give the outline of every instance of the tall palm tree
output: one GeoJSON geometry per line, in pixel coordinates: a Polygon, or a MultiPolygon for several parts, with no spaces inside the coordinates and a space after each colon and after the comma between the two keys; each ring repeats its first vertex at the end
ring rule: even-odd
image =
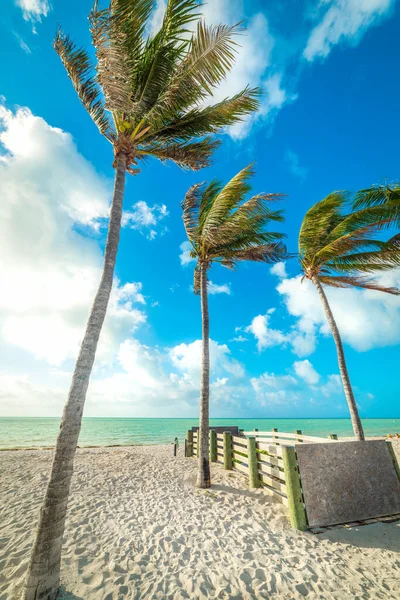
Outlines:
{"type": "Polygon", "coordinates": [[[383,205],[351,211],[347,194],[343,192],[334,192],[310,208],[303,220],[298,241],[300,261],[305,277],[312,281],[316,288],[322,303],[326,317],[332,332],[336,346],[340,373],[346,398],[348,404],[355,436],[359,441],[365,438],[346,364],[341,337],[326,295],[323,285],[339,288],[353,287],[380,291],[391,294],[400,294],[400,289],[382,286],[368,275],[382,272],[400,264],[400,248],[397,242],[392,238],[386,241],[382,240],[384,228],[390,224],[391,212],[383,205]]]}
{"type": "Polygon", "coordinates": [[[212,154],[218,144],[211,135],[238,121],[245,115],[257,109],[258,89],[247,89],[217,104],[207,105],[206,100],[223,80],[233,65],[237,48],[234,39],[239,27],[217,26],[208,28],[199,18],[197,0],[168,0],[160,31],[147,37],[154,0],[111,0],[108,8],[100,9],[97,0],[89,16],[91,34],[97,60],[94,65],[85,49],[77,48],[68,35],[58,31],[54,42],[54,46],[81,101],[102,134],[111,143],[114,153],[115,183],[110,215],[102,278],[92,307],[76,364],[62,419],[49,481],[40,515],[39,525],[29,565],[24,594],[25,600],[54,599],[59,589],[61,549],[73,464],[89,380],[112,286],[114,269],[119,240],[125,179],[125,173],[138,174],[138,162],[150,157],[171,161],[182,167],[196,170],[208,165],[212,154]],[[195,33],[190,35],[187,25],[197,21],[195,33]]]}
{"type": "Polygon", "coordinates": [[[202,327],[202,351],[200,401],[200,422],[198,442],[198,463],[197,486],[201,488],[208,488],[211,484],[209,457],[209,390],[210,368],[209,345],[209,313],[208,309],[207,272],[214,262],[232,269],[240,262],[247,261],[274,263],[287,257],[286,246],[280,241],[285,234],[265,230],[270,221],[284,221],[282,211],[270,209],[269,203],[278,198],[279,194],[261,193],[245,201],[245,196],[252,190],[249,181],[254,172],[251,164],[235,176],[224,186],[218,181],[214,180],[209,185],[199,184],[192,186],[187,193],[183,202],[183,221],[191,247],[190,257],[197,259],[194,275],[194,292],[201,295],[202,327]]]}

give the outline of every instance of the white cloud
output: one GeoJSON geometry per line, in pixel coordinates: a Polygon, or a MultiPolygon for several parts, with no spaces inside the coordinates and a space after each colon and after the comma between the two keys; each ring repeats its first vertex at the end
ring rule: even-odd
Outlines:
{"type": "Polygon", "coordinates": [[[291,150],[287,150],[285,154],[285,160],[288,165],[289,169],[292,174],[303,182],[307,176],[308,171],[305,167],[300,165],[299,158],[297,154],[291,150]]]}
{"type": "Polygon", "coordinates": [[[303,55],[310,62],[316,59],[327,57],[333,46],[339,43],[348,43],[354,46],[358,43],[369,28],[380,23],[383,18],[389,15],[396,0],[321,0],[315,15],[320,21],[311,32],[304,50],[303,55]]]}
{"type": "Polygon", "coordinates": [[[279,277],[281,279],[283,279],[287,277],[286,268],[285,262],[280,261],[274,264],[270,269],[270,273],[275,275],[279,277]]]}
{"type": "Polygon", "coordinates": [[[266,348],[284,344],[289,340],[284,333],[269,326],[271,312],[264,315],[259,315],[254,318],[249,326],[245,328],[245,331],[253,334],[257,341],[257,347],[260,352],[266,348]]]}
{"type": "MultiPolygon", "coordinates": [[[[25,108],[13,112],[0,105],[1,132],[0,177],[0,279],[2,283],[2,292],[0,296],[0,342],[4,356],[10,347],[18,348],[47,363],[58,365],[75,358],[101,274],[102,256],[99,246],[93,238],[80,235],[75,229],[76,224],[90,227],[96,231],[100,222],[107,216],[110,186],[78,152],[70,135],[57,128],[52,127],[25,108]]],[[[128,283],[121,287],[117,281],[111,296],[109,311],[99,345],[98,362],[107,361],[128,331],[133,331],[147,319],[145,313],[133,304],[143,305],[144,299],[140,283],[128,283]]]]}
{"type": "Polygon", "coordinates": [[[290,375],[276,375],[273,373],[265,373],[257,378],[251,378],[250,382],[256,396],[256,399],[261,406],[266,407],[273,405],[286,406],[292,406],[297,404],[299,399],[298,384],[296,378],[290,375]]]}
{"type": "Polygon", "coordinates": [[[31,54],[32,52],[29,46],[28,45],[20,35],[14,31],[13,33],[18,41],[21,48],[26,54],[31,54]]]}
{"type": "Polygon", "coordinates": [[[336,394],[343,394],[343,388],[341,379],[338,374],[332,374],[328,376],[327,383],[320,387],[322,392],[325,396],[329,397],[336,394]]]}
{"type": "Polygon", "coordinates": [[[16,0],[16,5],[21,8],[23,12],[23,16],[26,21],[39,21],[40,23],[42,17],[46,17],[50,11],[50,4],[48,0],[16,0]]]}
{"type": "Polygon", "coordinates": [[[208,285],[208,293],[212,295],[217,294],[225,294],[230,295],[231,291],[230,284],[216,284],[209,280],[208,285]]]}
{"type": "MultiPolygon", "coordinates": [[[[202,344],[201,340],[197,340],[190,344],[183,343],[176,346],[169,352],[172,364],[181,371],[196,373],[200,372],[201,366],[201,362],[202,344]]],[[[244,370],[242,365],[235,359],[231,357],[229,347],[225,344],[221,344],[210,339],[210,361],[211,369],[217,376],[224,372],[228,373],[236,377],[240,377],[244,376],[244,370]]]]}
{"type": "MultiPolygon", "coordinates": [[[[345,289],[339,289],[326,287],[326,292],[336,321],[344,341],[358,351],[365,351],[373,348],[389,346],[400,343],[400,297],[371,290],[345,289]]],[[[310,281],[299,276],[294,278],[282,280],[276,289],[282,295],[288,312],[295,317],[297,321],[292,332],[292,344],[295,352],[299,355],[306,355],[313,352],[319,335],[329,336],[330,332],[318,294],[310,281]]],[[[395,269],[377,276],[380,283],[387,286],[400,287],[400,269],[395,269]]]]}
{"type": "Polygon", "coordinates": [[[296,374],[300,377],[307,383],[312,384],[312,385],[317,384],[320,379],[320,375],[318,374],[309,360],[305,360],[299,361],[294,362],[293,366],[296,374]]]}
{"type": "Polygon", "coordinates": [[[133,205],[131,211],[124,211],[122,217],[122,226],[141,231],[142,233],[147,232],[146,237],[151,240],[155,238],[158,232],[153,228],[169,214],[165,205],[154,205],[151,207],[144,201],[140,201],[133,205]]]}
{"type": "Polygon", "coordinates": [[[182,267],[195,262],[196,262],[196,259],[190,256],[190,252],[192,248],[190,242],[186,241],[185,241],[180,245],[179,249],[180,247],[181,252],[179,256],[182,267]]]}

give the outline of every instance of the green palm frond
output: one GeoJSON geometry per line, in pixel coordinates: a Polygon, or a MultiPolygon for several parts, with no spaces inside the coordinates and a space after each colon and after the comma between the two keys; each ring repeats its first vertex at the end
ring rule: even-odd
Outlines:
{"type": "Polygon", "coordinates": [[[213,88],[219,85],[229,72],[234,63],[236,47],[233,37],[239,32],[237,26],[231,26],[220,25],[213,27],[207,27],[203,21],[199,21],[197,25],[197,33],[192,39],[187,55],[171,79],[166,89],[149,115],[150,121],[163,122],[168,121],[168,116],[192,106],[205,99],[208,95],[212,95],[213,88]]]}
{"type": "Polygon", "coordinates": [[[327,232],[330,233],[343,219],[341,211],[347,202],[347,195],[343,192],[333,192],[325,198],[311,207],[306,214],[302,223],[299,236],[299,251],[301,255],[310,253],[311,249],[315,250],[322,249],[326,242],[327,232]]]}
{"type": "Polygon", "coordinates": [[[186,114],[177,119],[171,115],[171,122],[165,122],[163,126],[157,129],[157,125],[152,126],[147,137],[158,141],[162,141],[166,139],[181,140],[185,140],[189,138],[202,136],[209,132],[217,133],[218,131],[242,120],[242,118],[248,114],[257,110],[259,105],[258,97],[259,93],[258,89],[253,89],[247,88],[231,98],[226,99],[217,104],[209,106],[203,109],[197,108],[190,109],[186,114]]]}
{"type": "Polygon", "coordinates": [[[400,289],[392,287],[383,286],[365,277],[359,276],[320,276],[318,281],[332,287],[344,288],[359,287],[357,288],[380,291],[394,295],[400,295],[400,289]]]}
{"type": "Polygon", "coordinates": [[[145,146],[137,150],[138,156],[152,156],[163,161],[169,160],[181,167],[196,171],[211,164],[211,157],[220,144],[220,141],[214,140],[210,137],[206,137],[200,141],[176,143],[164,144],[157,144],[145,146]]]}
{"type": "Polygon", "coordinates": [[[239,32],[238,26],[220,25],[208,28],[200,19],[198,0],[168,0],[160,29],[155,34],[147,35],[152,27],[154,0],[110,0],[104,9],[96,0],[89,17],[91,31],[97,62],[93,66],[84,50],[77,49],[70,38],[58,32],[54,45],[62,60],[80,98],[103,134],[113,143],[115,156],[122,152],[127,156],[127,171],[136,159],[151,156],[163,160],[171,160],[180,166],[196,169],[209,164],[211,156],[217,145],[209,140],[208,135],[223,132],[227,126],[233,125],[258,108],[259,90],[246,88],[234,96],[212,105],[207,105],[215,87],[221,84],[233,66],[237,49],[235,37],[239,32]],[[197,22],[196,34],[191,34],[191,22],[197,22]]]}
{"type": "Polygon", "coordinates": [[[309,210],[304,218],[299,237],[299,249],[300,261],[306,276],[310,279],[317,278],[322,283],[336,287],[356,287],[378,290],[393,294],[397,293],[394,288],[387,288],[372,279],[365,278],[364,274],[377,274],[400,266],[400,234],[396,235],[387,240],[382,239],[385,230],[392,225],[391,209],[387,209],[387,203],[370,203],[364,208],[358,206],[357,210],[351,210],[348,194],[335,192],[319,202],[309,210]]]}
{"type": "Polygon", "coordinates": [[[250,192],[251,188],[249,181],[254,174],[254,169],[252,163],[242,170],[236,175],[215,195],[211,204],[208,209],[207,213],[203,213],[203,220],[201,223],[201,234],[205,242],[212,239],[213,231],[223,224],[223,222],[234,208],[238,206],[243,201],[246,194],[250,192]]]}
{"type": "Polygon", "coordinates": [[[101,92],[91,75],[93,72],[93,66],[85,50],[81,48],[77,48],[72,39],[58,28],[54,43],[54,48],[61,59],[80,100],[87,111],[97,126],[101,134],[105,136],[112,144],[116,140],[116,135],[108,114],[101,99],[101,92]]]}
{"type": "Polygon", "coordinates": [[[199,291],[199,265],[203,263],[209,265],[213,262],[217,262],[228,268],[234,268],[236,264],[243,261],[264,262],[269,264],[289,258],[285,244],[281,241],[285,236],[280,232],[269,231],[267,228],[270,223],[283,221],[282,211],[272,211],[269,207],[270,202],[278,199],[281,194],[259,194],[246,201],[245,196],[251,189],[249,181],[254,172],[253,166],[249,165],[235,176],[224,186],[218,181],[214,180],[209,185],[197,184],[191,187],[186,194],[182,205],[184,226],[192,248],[191,255],[199,261],[195,271],[194,291],[199,291]]]}
{"type": "Polygon", "coordinates": [[[378,185],[363,189],[357,192],[354,197],[353,204],[353,208],[356,209],[365,208],[375,206],[380,206],[389,202],[400,204],[400,182],[396,182],[389,185],[378,185]]]}
{"type": "Polygon", "coordinates": [[[226,258],[222,261],[222,265],[226,262],[230,263],[230,269],[238,263],[243,261],[260,262],[271,264],[285,260],[290,257],[287,252],[287,249],[285,244],[281,242],[276,242],[260,245],[254,245],[242,250],[232,251],[231,256],[229,256],[229,252],[226,252],[226,258]]]}

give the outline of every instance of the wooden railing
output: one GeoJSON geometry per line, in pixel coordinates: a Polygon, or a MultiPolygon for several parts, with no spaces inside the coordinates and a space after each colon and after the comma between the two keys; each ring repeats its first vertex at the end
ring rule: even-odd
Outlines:
{"type": "Polygon", "coordinates": [[[267,441],[274,444],[280,445],[284,444],[285,445],[296,443],[301,443],[305,442],[310,443],[328,443],[337,441],[337,434],[330,434],[328,438],[319,437],[313,436],[303,435],[301,431],[299,430],[293,433],[282,432],[278,432],[278,430],[274,430],[266,432],[261,432],[257,430],[243,432],[243,435],[248,436],[254,436],[258,440],[262,442],[267,441]]]}
{"type": "MultiPolygon", "coordinates": [[[[310,443],[333,442],[337,441],[337,437],[334,433],[327,438],[303,435],[300,429],[293,433],[279,432],[276,429],[262,433],[257,430],[243,432],[243,436],[233,436],[230,432],[218,433],[210,430],[210,461],[222,464],[225,469],[239,471],[248,477],[250,488],[257,488],[262,487],[288,507],[291,523],[295,528],[303,530],[307,528],[307,523],[295,448],[295,444],[306,442],[310,443]]],[[[188,431],[186,442],[186,456],[198,456],[198,431],[188,431]]]]}

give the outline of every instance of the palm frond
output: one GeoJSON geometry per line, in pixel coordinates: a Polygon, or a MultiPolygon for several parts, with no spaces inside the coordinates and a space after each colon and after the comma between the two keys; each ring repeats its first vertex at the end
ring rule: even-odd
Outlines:
{"type": "Polygon", "coordinates": [[[400,208],[400,182],[396,182],[389,185],[378,185],[363,189],[357,192],[354,197],[353,204],[353,209],[357,209],[366,208],[374,206],[381,206],[389,202],[400,208]]]}
{"type": "Polygon", "coordinates": [[[285,244],[281,242],[277,242],[275,243],[270,243],[262,245],[250,246],[249,248],[232,252],[231,257],[227,251],[225,261],[231,259],[231,264],[235,264],[242,261],[263,262],[268,264],[272,264],[290,258],[285,244]]]}
{"type": "Polygon", "coordinates": [[[97,126],[101,134],[105,136],[112,144],[116,140],[116,135],[109,117],[102,102],[100,90],[92,76],[94,69],[88,55],[84,49],[78,48],[69,36],[58,29],[56,35],[53,45],[55,50],[61,59],[80,100],[87,111],[97,126]]]}
{"type": "Polygon", "coordinates": [[[319,279],[320,282],[333,287],[343,288],[356,287],[364,289],[380,291],[394,295],[400,295],[400,289],[393,287],[389,287],[383,286],[368,278],[360,276],[320,276],[319,279]]]}
{"type": "Polygon", "coordinates": [[[146,146],[136,151],[139,156],[152,156],[163,161],[169,160],[181,167],[190,169],[196,171],[211,164],[211,157],[220,144],[220,141],[214,140],[209,136],[200,141],[185,143],[156,144],[146,146]]]}
{"type": "Polygon", "coordinates": [[[175,115],[191,106],[205,99],[212,91],[226,76],[232,67],[235,59],[236,43],[233,38],[239,31],[238,26],[228,26],[222,25],[207,27],[204,22],[200,20],[197,25],[197,33],[192,38],[187,55],[172,77],[165,91],[160,97],[149,115],[149,121],[163,122],[168,121],[171,114],[175,115]]]}
{"type": "Polygon", "coordinates": [[[257,110],[259,106],[259,90],[256,88],[246,88],[231,98],[228,98],[214,105],[209,106],[205,108],[193,108],[183,115],[171,114],[170,121],[166,120],[158,130],[154,125],[147,137],[158,141],[169,140],[185,140],[194,137],[200,137],[210,132],[217,133],[222,129],[240,121],[247,115],[257,110]]]}
{"type": "Polygon", "coordinates": [[[183,213],[183,220],[186,233],[189,241],[194,242],[197,229],[199,215],[202,196],[204,189],[204,182],[191,186],[186,194],[182,203],[183,213]]]}
{"type": "Polygon", "coordinates": [[[326,242],[327,233],[329,233],[340,224],[344,217],[341,212],[347,201],[347,196],[346,192],[334,192],[315,204],[309,209],[304,218],[301,227],[299,237],[299,252],[301,256],[306,257],[323,248],[326,242]]]}
{"type": "Polygon", "coordinates": [[[148,121],[151,109],[155,106],[159,98],[168,86],[174,74],[185,54],[189,45],[187,24],[201,16],[196,12],[198,5],[196,0],[168,0],[161,27],[154,37],[147,40],[133,85],[135,92],[133,101],[132,113],[139,119],[146,115],[148,121]]]}
{"type": "Polygon", "coordinates": [[[131,105],[131,93],[128,74],[129,72],[129,57],[126,52],[124,47],[120,42],[120,32],[118,27],[119,23],[113,18],[112,5],[108,8],[99,10],[96,2],[89,16],[90,31],[97,58],[97,80],[103,91],[107,110],[115,112],[129,112],[131,105]]]}
{"type": "Polygon", "coordinates": [[[208,242],[212,240],[213,231],[219,227],[232,210],[242,202],[245,196],[251,189],[249,181],[254,174],[254,169],[252,164],[250,164],[233,177],[219,192],[214,198],[209,208],[208,212],[204,216],[204,221],[200,223],[202,236],[204,241],[208,242]]]}

